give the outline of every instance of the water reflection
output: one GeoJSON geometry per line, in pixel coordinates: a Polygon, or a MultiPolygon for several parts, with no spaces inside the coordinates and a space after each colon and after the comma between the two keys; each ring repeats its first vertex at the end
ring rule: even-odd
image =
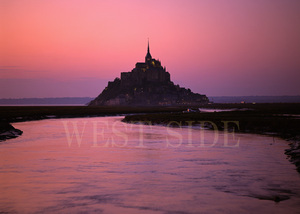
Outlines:
{"type": "Polygon", "coordinates": [[[103,117],[105,118],[46,120],[13,124],[25,132],[22,136],[0,145],[0,159],[1,163],[0,174],[0,212],[31,213],[35,212],[58,213],[80,212],[97,213],[227,213],[237,212],[250,213],[257,211],[263,212],[290,213],[297,213],[300,207],[300,197],[299,176],[295,170],[293,165],[288,162],[283,152],[288,144],[284,141],[256,135],[217,133],[200,129],[174,128],[125,124],[120,122],[121,117],[103,117]],[[278,203],[273,201],[282,200],[278,203]]]}

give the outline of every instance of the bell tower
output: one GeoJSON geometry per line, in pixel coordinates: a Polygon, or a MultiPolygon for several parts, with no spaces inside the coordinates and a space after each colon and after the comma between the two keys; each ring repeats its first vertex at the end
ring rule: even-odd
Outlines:
{"type": "Polygon", "coordinates": [[[152,57],[150,53],[149,43],[149,39],[148,38],[148,43],[147,54],[145,58],[145,62],[151,61],[152,59],[152,57]]]}

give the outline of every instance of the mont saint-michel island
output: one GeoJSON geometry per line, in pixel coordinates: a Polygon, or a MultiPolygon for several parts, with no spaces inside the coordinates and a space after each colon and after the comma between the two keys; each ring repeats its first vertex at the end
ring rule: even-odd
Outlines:
{"type": "Polygon", "coordinates": [[[134,69],[130,72],[121,72],[121,78],[117,78],[113,81],[110,81],[101,94],[89,103],[89,106],[196,106],[200,104],[204,104],[209,102],[207,96],[202,94],[194,93],[189,89],[184,88],[174,84],[171,80],[170,73],[166,71],[166,68],[162,66],[160,61],[153,58],[150,53],[149,40],[148,43],[147,53],[145,57],[145,62],[137,62],[134,69]]]}

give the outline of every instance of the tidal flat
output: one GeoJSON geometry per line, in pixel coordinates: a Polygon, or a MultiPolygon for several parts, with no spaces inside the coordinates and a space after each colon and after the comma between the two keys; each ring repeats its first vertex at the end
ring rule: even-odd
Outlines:
{"type": "Polygon", "coordinates": [[[191,110],[200,108],[201,112],[186,111],[187,107],[160,107],[154,108],[130,107],[85,107],[81,106],[49,107],[1,107],[1,119],[3,127],[14,128],[24,131],[21,136],[0,143],[1,176],[0,189],[0,212],[9,213],[139,213],[244,213],[262,212],[267,213],[297,213],[299,209],[300,194],[299,175],[294,165],[288,162],[287,157],[299,168],[299,104],[237,104],[223,105],[211,104],[204,106],[190,107],[191,110]],[[217,128],[218,131],[207,130],[217,128]]]}
{"type": "Polygon", "coordinates": [[[177,128],[162,126],[137,125],[121,122],[124,116],[102,117],[64,118],[12,123],[13,126],[24,131],[23,135],[0,144],[0,160],[1,164],[0,181],[0,213],[151,213],[155,214],[178,213],[258,213],[298,213],[300,205],[300,196],[299,175],[292,164],[287,160],[283,151],[289,147],[286,141],[276,137],[274,143],[272,137],[254,134],[237,133],[234,138],[228,133],[228,144],[225,132],[193,128],[177,128]]]}
{"type": "Polygon", "coordinates": [[[291,104],[283,103],[276,104],[217,104],[202,106],[203,109],[208,108],[213,112],[186,112],[146,114],[132,115],[126,115],[122,122],[133,123],[142,123],[148,125],[158,125],[178,127],[186,126],[187,127],[199,126],[205,128],[230,132],[250,133],[267,135],[275,137],[279,137],[290,142],[290,149],[286,149],[285,154],[287,155],[291,162],[295,164],[299,173],[300,173],[300,104],[298,103],[291,104]],[[213,111],[213,109],[223,110],[230,109],[232,111],[213,111]]]}
{"type": "Polygon", "coordinates": [[[168,106],[150,106],[146,107],[138,106],[131,107],[125,106],[36,106],[0,106],[0,121],[4,124],[8,124],[14,122],[20,122],[45,119],[64,118],[97,117],[107,116],[126,115],[122,122],[133,123],[142,123],[154,125],[175,126],[198,126],[202,124],[207,128],[213,129],[224,130],[224,124],[229,131],[245,133],[251,133],[269,135],[281,138],[290,142],[290,149],[285,152],[290,159],[297,167],[298,172],[300,172],[300,113],[300,103],[264,103],[254,104],[250,103],[242,104],[205,104],[198,106],[191,106],[192,109],[209,109],[211,112],[197,112],[185,113],[187,106],[178,106],[174,107],[168,106]],[[218,111],[221,110],[231,110],[229,111],[218,111]]]}

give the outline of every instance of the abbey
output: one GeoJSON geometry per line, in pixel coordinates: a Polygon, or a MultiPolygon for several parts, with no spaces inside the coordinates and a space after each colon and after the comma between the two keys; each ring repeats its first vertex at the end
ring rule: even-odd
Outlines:
{"type": "Polygon", "coordinates": [[[130,72],[121,72],[121,78],[117,78],[112,82],[108,82],[108,86],[104,89],[100,95],[89,103],[89,105],[96,105],[113,106],[117,105],[124,106],[162,106],[166,105],[186,106],[196,105],[208,102],[208,98],[204,95],[193,93],[190,89],[186,89],[174,84],[170,79],[170,74],[166,70],[166,68],[161,66],[161,62],[153,58],[150,53],[149,40],[148,45],[147,53],[145,57],[145,62],[137,62],[134,69],[130,72]]]}
{"type": "Polygon", "coordinates": [[[149,82],[157,83],[170,82],[170,75],[166,70],[166,69],[161,66],[161,62],[152,58],[149,48],[149,41],[148,43],[148,49],[147,54],[145,58],[145,62],[137,62],[135,68],[130,72],[122,72],[121,75],[121,81],[122,85],[130,85],[134,83],[137,84],[141,85],[146,83],[149,82]]]}

